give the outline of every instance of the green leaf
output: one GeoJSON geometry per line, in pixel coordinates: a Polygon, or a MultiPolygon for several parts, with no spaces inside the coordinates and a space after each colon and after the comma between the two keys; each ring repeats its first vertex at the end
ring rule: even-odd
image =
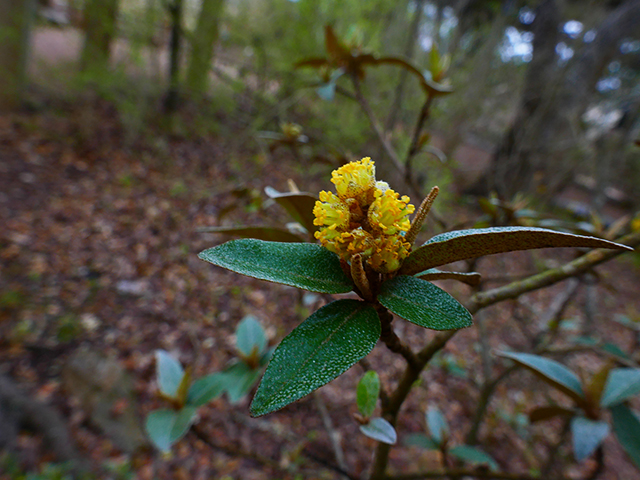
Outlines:
{"type": "Polygon", "coordinates": [[[285,209],[294,220],[299,223],[309,232],[314,232],[319,228],[313,222],[315,218],[313,213],[313,209],[318,198],[308,193],[300,192],[282,193],[270,187],[265,187],[265,193],[285,209]]]}
{"type": "Polygon", "coordinates": [[[360,412],[364,417],[369,418],[373,413],[375,409],[379,395],[380,389],[380,382],[379,377],[376,371],[370,370],[363,375],[357,386],[356,393],[357,405],[360,412]]]}
{"type": "Polygon", "coordinates": [[[379,417],[371,419],[368,423],[360,426],[360,430],[363,434],[380,442],[392,445],[396,443],[397,439],[397,434],[393,426],[386,420],[379,417]]]}
{"type": "Polygon", "coordinates": [[[411,253],[407,258],[399,271],[400,274],[413,275],[428,269],[457,261],[488,255],[520,250],[555,247],[574,247],[607,248],[632,250],[630,247],[594,237],[589,237],[530,227],[501,227],[497,228],[474,229],[454,231],[435,236],[422,246],[411,253]]]}
{"type": "Polygon", "coordinates": [[[219,397],[224,391],[224,380],[221,373],[215,373],[213,374],[207,375],[195,381],[191,386],[188,392],[187,399],[187,404],[197,407],[201,406],[219,397]]]}
{"type": "Polygon", "coordinates": [[[481,280],[481,274],[476,272],[465,273],[461,272],[444,271],[433,268],[415,275],[416,277],[427,281],[444,280],[450,279],[459,281],[467,284],[471,286],[477,286],[481,280]]]}
{"type": "Polygon", "coordinates": [[[528,369],[555,388],[564,393],[576,401],[580,406],[584,401],[584,393],[579,379],[574,373],[563,365],[553,360],[531,354],[511,352],[499,352],[498,355],[515,361],[515,362],[528,369]]]}
{"type": "Polygon", "coordinates": [[[279,409],[310,393],[343,373],[372,350],[379,338],[381,329],[379,318],[373,306],[356,300],[346,299],[333,302],[319,309],[283,339],[275,351],[251,405],[251,414],[256,417],[279,409]]]}
{"type": "Polygon", "coordinates": [[[591,420],[581,416],[577,416],[572,419],[571,424],[572,441],[575,459],[579,462],[583,460],[592,454],[610,432],[610,428],[607,422],[591,420]]]}
{"type": "Polygon", "coordinates": [[[291,243],[269,242],[252,239],[241,239],[228,242],[200,253],[199,258],[218,266],[226,268],[235,272],[256,278],[301,288],[320,293],[346,293],[353,289],[354,284],[341,268],[339,259],[337,255],[318,245],[307,243],[291,243]]]}
{"type": "Polygon", "coordinates": [[[163,452],[168,452],[173,444],[185,435],[191,425],[196,417],[196,408],[191,406],[187,406],[179,411],[164,409],[151,412],[147,417],[145,424],[146,431],[151,441],[157,448],[163,452]]]}
{"type": "Polygon", "coordinates": [[[259,379],[261,372],[261,368],[253,369],[243,362],[239,361],[222,372],[223,380],[223,386],[226,391],[231,404],[236,404],[244,398],[259,379]]]}
{"type": "Polygon", "coordinates": [[[640,421],[636,415],[631,411],[627,405],[623,404],[619,404],[610,409],[613,417],[613,428],[617,438],[623,448],[636,466],[640,470],[640,421]]]}
{"type": "Polygon", "coordinates": [[[254,351],[261,355],[265,350],[267,346],[267,341],[263,327],[255,317],[247,314],[239,324],[236,330],[236,344],[238,351],[246,357],[250,357],[254,351]]]}
{"type": "Polygon", "coordinates": [[[450,449],[449,453],[455,457],[468,463],[475,465],[486,465],[493,471],[499,470],[499,467],[495,460],[488,454],[478,448],[467,445],[457,445],[450,449]]]}
{"type": "Polygon", "coordinates": [[[172,398],[176,398],[177,393],[184,376],[184,370],[179,362],[167,352],[163,350],[157,350],[155,353],[156,357],[157,371],[157,379],[160,391],[166,396],[172,398]]]}
{"type": "Polygon", "coordinates": [[[529,413],[529,422],[534,423],[546,420],[553,418],[557,416],[572,416],[576,413],[573,410],[558,406],[554,405],[545,406],[536,408],[529,413]]]}
{"type": "Polygon", "coordinates": [[[239,237],[258,239],[266,241],[273,241],[293,243],[305,242],[303,238],[288,231],[280,228],[251,226],[239,226],[237,227],[208,227],[197,230],[200,232],[213,233],[241,236],[239,237]]]}
{"type": "Polygon", "coordinates": [[[600,405],[604,407],[609,407],[621,403],[630,397],[640,392],[640,369],[636,368],[621,368],[612,370],[609,374],[601,400],[600,405]]]}
{"type": "Polygon", "coordinates": [[[444,445],[447,441],[449,437],[449,428],[445,417],[437,407],[430,407],[427,410],[425,414],[426,423],[431,437],[440,445],[444,445]]]}
{"type": "Polygon", "coordinates": [[[455,298],[436,286],[426,281],[413,277],[401,275],[393,278],[383,283],[378,294],[378,301],[392,312],[409,321],[423,327],[436,330],[449,330],[463,328],[472,325],[472,316],[455,298]]]}
{"type": "Polygon", "coordinates": [[[422,448],[429,450],[438,450],[441,448],[436,441],[429,437],[423,434],[409,434],[405,439],[404,444],[408,446],[414,446],[422,448]]]}

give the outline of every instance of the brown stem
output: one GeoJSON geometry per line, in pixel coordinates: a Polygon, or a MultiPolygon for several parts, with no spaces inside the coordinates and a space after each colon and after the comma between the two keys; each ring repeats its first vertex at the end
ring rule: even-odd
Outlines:
{"type": "Polygon", "coordinates": [[[375,307],[381,322],[381,336],[380,338],[391,351],[403,356],[409,365],[413,365],[417,368],[419,367],[418,360],[413,351],[405,344],[399,338],[394,331],[391,324],[393,320],[393,316],[386,308],[379,304],[376,304],[375,307]]]}
{"type": "Polygon", "coordinates": [[[421,109],[410,146],[408,150],[405,162],[405,181],[409,182],[412,177],[412,162],[413,158],[418,152],[420,148],[420,138],[425,123],[429,116],[430,108],[434,98],[435,97],[429,93],[421,109]]]}

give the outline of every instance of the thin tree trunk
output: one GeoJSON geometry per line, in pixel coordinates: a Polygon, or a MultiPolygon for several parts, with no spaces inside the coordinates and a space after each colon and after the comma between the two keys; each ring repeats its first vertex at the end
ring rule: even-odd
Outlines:
{"type": "Polygon", "coordinates": [[[192,49],[190,62],[187,74],[186,85],[192,93],[201,94],[206,92],[211,64],[214,56],[214,46],[218,39],[219,31],[218,24],[224,4],[224,0],[203,0],[198,20],[197,27],[192,39],[191,45],[192,49]]]}
{"type": "Polygon", "coordinates": [[[169,11],[171,19],[171,27],[172,25],[170,44],[169,87],[164,103],[165,112],[169,114],[173,113],[177,110],[179,102],[180,74],[180,54],[182,31],[183,0],[174,0],[169,7],[169,11]]]}
{"type": "Polygon", "coordinates": [[[88,0],[84,9],[84,22],[85,40],[81,58],[81,70],[88,70],[103,71],[108,68],[111,50],[111,45],[116,33],[118,9],[118,0],[88,0]]]}
{"type": "Polygon", "coordinates": [[[26,83],[26,69],[29,47],[29,31],[35,5],[34,0],[1,0],[0,5],[0,61],[0,110],[6,109],[10,110],[20,106],[26,83]]]}

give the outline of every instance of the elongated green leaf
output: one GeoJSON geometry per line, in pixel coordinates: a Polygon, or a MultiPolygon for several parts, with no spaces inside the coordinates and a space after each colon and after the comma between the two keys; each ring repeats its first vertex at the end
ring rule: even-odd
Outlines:
{"type": "Polygon", "coordinates": [[[245,362],[239,361],[222,372],[223,378],[223,385],[228,395],[229,400],[231,404],[235,404],[242,400],[249,392],[258,380],[262,369],[258,368],[254,369],[248,366],[245,362]]]}
{"type": "Polygon", "coordinates": [[[447,330],[463,328],[472,325],[472,316],[455,298],[436,286],[426,281],[411,276],[397,276],[382,284],[378,297],[378,301],[392,312],[409,321],[423,327],[436,330],[447,330]]]}
{"type": "Polygon", "coordinates": [[[614,431],[618,440],[635,465],[640,469],[640,421],[636,415],[631,411],[627,405],[623,404],[619,404],[610,409],[613,417],[613,425],[614,431]]]}
{"type": "Polygon", "coordinates": [[[414,446],[422,448],[429,450],[439,450],[440,446],[435,440],[423,434],[409,434],[405,439],[404,444],[408,446],[414,446]]]}
{"type": "Polygon", "coordinates": [[[184,436],[195,419],[196,411],[196,407],[187,406],[179,411],[164,409],[151,412],[147,417],[145,424],[145,428],[148,435],[154,445],[163,452],[168,452],[174,443],[184,436]]]}
{"type": "Polygon", "coordinates": [[[247,357],[251,356],[255,349],[256,353],[261,355],[265,350],[267,345],[267,341],[263,327],[255,317],[251,315],[246,315],[238,325],[236,332],[236,345],[240,353],[247,357]]]}
{"type": "Polygon", "coordinates": [[[175,398],[184,376],[184,370],[178,361],[167,352],[163,350],[157,350],[156,353],[157,375],[157,379],[160,391],[168,397],[175,398]]]}
{"type": "Polygon", "coordinates": [[[499,470],[499,467],[495,460],[488,454],[476,447],[465,445],[459,445],[452,447],[448,452],[455,457],[468,463],[475,465],[486,465],[493,471],[499,470]]]}
{"type": "Polygon", "coordinates": [[[241,239],[228,242],[200,253],[198,257],[211,263],[248,276],[305,289],[321,293],[345,293],[353,290],[353,284],[350,278],[342,270],[338,256],[319,245],[306,243],[291,243],[269,242],[252,239],[241,239]]]}
{"type": "Polygon", "coordinates": [[[572,441],[575,458],[579,462],[591,455],[609,433],[610,428],[607,422],[591,420],[581,416],[575,416],[571,422],[572,441]]]}
{"type": "Polygon", "coordinates": [[[380,442],[393,445],[397,440],[397,435],[393,426],[386,420],[379,417],[370,419],[369,423],[360,426],[360,430],[363,434],[380,442]]]}
{"type": "Polygon", "coordinates": [[[241,226],[236,227],[208,227],[199,229],[199,232],[216,233],[231,235],[268,241],[273,241],[295,243],[304,242],[304,239],[299,236],[292,233],[287,230],[271,227],[241,226]]]}
{"type": "Polygon", "coordinates": [[[535,423],[541,421],[553,418],[557,416],[572,416],[576,413],[573,410],[562,407],[555,405],[550,405],[548,406],[540,407],[536,408],[529,413],[529,419],[531,423],[535,423]]]}
{"type": "Polygon", "coordinates": [[[456,280],[465,283],[471,286],[477,286],[481,280],[481,274],[476,272],[465,273],[461,272],[444,271],[433,268],[415,275],[416,277],[427,281],[444,280],[449,280],[447,279],[456,280]]]}
{"type": "Polygon", "coordinates": [[[364,374],[357,385],[356,394],[357,405],[360,412],[363,416],[367,418],[371,416],[375,409],[379,395],[380,389],[380,382],[379,377],[376,371],[370,370],[364,374]]]}
{"type": "Polygon", "coordinates": [[[370,352],[379,338],[381,329],[379,318],[373,306],[356,300],[345,299],[336,301],[319,309],[283,339],[275,351],[251,405],[251,414],[256,417],[279,409],[301,398],[337,377],[370,352]]]}
{"type": "Polygon", "coordinates": [[[171,431],[175,423],[177,415],[175,411],[166,409],[151,412],[147,417],[145,424],[145,429],[147,434],[154,445],[162,452],[168,452],[172,444],[170,440],[171,436],[171,431]]]}
{"type": "Polygon", "coordinates": [[[192,406],[199,407],[219,397],[224,391],[224,385],[222,373],[214,373],[200,378],[193,383],[188,391],[187,400],[187,404],[192,406]]]}
{"type": "Polygon", "coordinates": [[[457,261],[488,255],[513,251],[553,247],[574,247],[605,248],[633,250],[629,247],[602,239],[552,231],[545,229],[529,227],[500,227],[494,228],[477,229],[454,231],[435,236],[422,246],[411,253],[402,266],[399,273],[406,275],[414,275],[425,270],[457,261]]]}
{"type": "Polygon", "coordinates": [[[640,369],[626,368],[612,370],[609,374],[601,400],[601,406],[608,407],[621,403],[633,395],[640,393],[640,369]]]}
{"type": "Polygon", "coordinates": [[[531,354],[511,352],[501,352],[497,355],[513,360],[520,365],[528,369],[538,376],[543,380],[573,399],[579,404],[584,403],[584,393],[579,379],[574,373],[563,365],[553,360],[531,354]]]}
{"type": "Polygon", "coordinates": [[[449,428],[446,419],[440,410],[436,407],[430,406],[427,410],[425,416],[427,426],[432,438],[440,445],[444,445],[448,439],[449,435],[449,428]]]}
{"type": "Polygon", "coordinates": [[[309,232],[315,232],[319,227],[313,224],[315,217],[313,214],[313,209],[318,198],[308,193],[300,192],[282,193],[270,187],[265,187],[265,193],[276,202],[285,209],[294,220],[299,223],[309,232]]]}

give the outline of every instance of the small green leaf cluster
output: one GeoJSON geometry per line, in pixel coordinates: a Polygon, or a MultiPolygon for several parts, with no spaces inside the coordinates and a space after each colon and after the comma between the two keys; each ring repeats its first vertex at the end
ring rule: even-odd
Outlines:
{"type": "Polygon", "coordinates": [[[503,352],[499,355],[514,361],[519,365],[529,370],[557,390],[563,393],[573,401],[574,407],[568,408],[557,405],[548,405],[534,409],[529,415],[532,423],[560,416],[570,419],[573,449],[576,460],[581,461],[590,456],[610,433],[611,427],[604,414],[607,409],[610,413],[616,437],[635,465],[640,469],[640,421],[637,414],[631,410],[626,402],[633,396],[640,393],[640,368],[614,368],[607,364],[588,381],[581,381],[577,375],[559,362],[533,354],[509,352],[503,352]]]}
{"type": "Polygon", "coordinates": [[[425,413],[425,419],[427,434],[418,433],[409,435],[405,440],[405,445],[440,451],[443,455],[443,460],[449,457],[453,457],[465,463],[479,466],[484,465],[488,467],[493,471],[498,471],[499,467],[495,460],[485,452],[478,448],[473,446],[463,444],[451,445],[451,440],[450,431],[447,420],[440,410],[436,407],[430,406],[425,413]]]}
{"type": "Polygon", "coordinates": [[[377,372],[370,370],[364,374],[357,385],[356,394],[357,406],[360,413],[356,418],[360,423],[360,430],[363,434],[380,442],[390,444],[395,444],[397,440],[397,435],[395,429],[386,419],[379,417],[373,417],[380,392],[380,380],[377,372]]]}
{"type": "Polygon", "coordinates": [[[263,328],[255,317],[248,315],[239,324],[236,331],[236,345],[238,358],[222,371],[204,376],[194,381],[189,370],[185,371],[180,363],[165,350],[156,350],[157,379],[160,396],[171,404],[171,408],[152,411],[147,417],[145,425],[148,436],[156,447],[163,452],[168,452],[172,446],[185,435],[197,418],[197,409],[225,393],[232,404],[240,401],[256,383],[272,353],[263,328]]]}

